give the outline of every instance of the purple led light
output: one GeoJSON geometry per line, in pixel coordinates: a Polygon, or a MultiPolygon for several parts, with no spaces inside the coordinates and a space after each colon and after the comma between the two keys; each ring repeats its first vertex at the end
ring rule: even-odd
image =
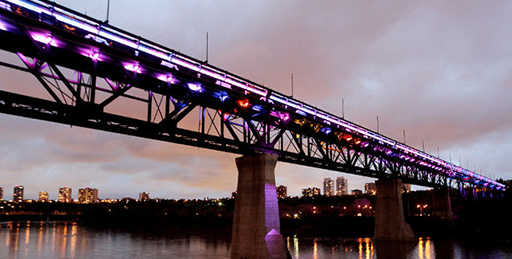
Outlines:
{"type": "Polygon", "coordinates": [[[101,54],[100,56],[99,50],[77,47],[78,52],[82,55],[90,58],[94,61],[103,61],[103,58],[101,54]]]}
{"type": "Polygon", "coordinates": [[[99,59],[99,53],[97,52],[93,53],[91,53],[90,56],[91,59],[95,61],[98,61],[99,59]]]}
{"type": "Polygon", "coordinates": [[[164,82],[170,83],[174,83],[175,79],[174,78],[171,74],[160,74],[156,76],[157,78],[158,79],[164,82]]]}
{"type": "MultiPolygon", "coordinates": [[[[112,83],[114,82],[109,81],[111,80],[107,78],[105,78],[105,80],[110,87],[115,91],[117,91],[119,87],[117,86],[119,85],[112,83]]],[[[131,86],[129,85],[125,86],[127,87],[131,86]]]]}
{"type": "Polygon", "coordinates": [[[142,73],[142,69],[138,63],[123,63],[124,68],[129,71],[135,72],[136,73],[142,73]]]}
{"type": "Polygon", "coordinates": [[[0,18],[0,30],[7,31],[8,29],[8,24],[2,20],[0,18]]]}
{"type": "Polygon", "coordinates": [[[58,44],[56,39],[50,34],[38,32],[30,32],[31,37],[36,41],[43,43],[47,45],[52,45],[50,46],[58,47],[58,44]]]}
{"type": "Polygon", "coordinates": [[[22,53],[18,52],[17,53],[18,56],[28,67],[33,69],[35,66],[35,62],[36,64],[35,60],[33,63],[29,62],[27,58],[22,53]]]}

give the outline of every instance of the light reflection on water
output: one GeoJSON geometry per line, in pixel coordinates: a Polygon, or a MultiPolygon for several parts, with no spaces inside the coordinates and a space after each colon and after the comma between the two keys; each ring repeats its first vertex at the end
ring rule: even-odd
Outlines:
{"type": "Polygon", "coordinates": [[[299,238],[295,235],[289,239],[288,248],[294,259],[326,259],[333,258],[356,259],[459,259],[474,258],[483,259],[506,258],[512,258],[512,241],[495,243],[491,242],[476,242],[468,243],[445,240],[435,241],[429,238],[420,238],[418,242],[408,243],[379,242],[375,243],[371,238],[299,238]]]}
{"type": "Polygon", "coordinates": [[[63,258],[69,259],[90,258],[107,258],[111,259],[122,258],[201,258],[228,259],[230,254],[229,238],[224,234],[216,236],[189,234],[184,235],[180,234],[173,235],[136,233],[103,229],[101,230],[87,228],[75,222],[9,222],[0,224],[0,259],[30,259],[63,258]]]}
{"type": "MultiPolygon", "coordinates": [[[[226,259],[230,258],[230,237],[225,233],[206,234],[202,233],[157,234],[108,230],[94,230],[73,222],[8,222],[0,224],[0,258],[16,259],[33,258],[39,259],[50,258],[67,258],[71,259],[88,258],[202,258],[226,259]]],[[[296,235],[286,236],[286,243],[291,255],[295,259],[324,259],[333,258],[356,259],[421,259],[512,258],[512,243],[465,243],[449,241],[439,241],[421,237],[417,243],[376,243],[370,238],[303,238],[296,235]]]]}

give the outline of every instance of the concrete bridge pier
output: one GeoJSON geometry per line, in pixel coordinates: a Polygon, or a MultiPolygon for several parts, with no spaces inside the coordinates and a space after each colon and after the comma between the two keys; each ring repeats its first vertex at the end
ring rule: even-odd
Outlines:
{"type": "Polygon", "coordinates": [[[387,179],[380,179],[376,181],[377,193],[376,207],[375,228],[375,241],[412,241],[416,242],[418,240],[415,236],[409,224],[405,222],[401,193],[403,186],[401,179],[391,178],[387,179]]]}
{"type": "Polygon", "coordinates": [[[450,192],[448,188],[444,188],[440,189],[434,189],[433,193],[432,208],[432,216],[437,219],[445,221],[451,221],[452,219],[453,214],[452,212],[450,196],[450,192]]]}
{"type": "Polygon", "coordinates": [[[283,237],[280,233],[280,227],[279,210],[275,182],[275,175],[274,171],[277,161],[277,155],[267,154],[259,154],[255,155],[249,155],[236,158],[236,163],[238,170],[238,181],[234,215],[231,248],[231,259],[287,259],[291,257],[288,251],[283,237]]]}

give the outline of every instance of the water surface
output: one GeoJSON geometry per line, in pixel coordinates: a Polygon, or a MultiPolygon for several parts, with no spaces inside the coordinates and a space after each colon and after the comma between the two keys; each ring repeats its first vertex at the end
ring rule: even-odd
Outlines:
{"type": "MultiPolygon", "coordinates": [[[[226,259],[230,258],[230,237],[228,231],[209,231],[199,230],[187,231],[169,230],[156,232],[150,231],[133,231],[90,228],[75,222],[7,222],[0,224],[0,258],[18,259],[57,258],[107,258],[111,259],[120,258],[198,258],[226,259]]],[[[302,237],[293,235],[285,237],[290,253],[294,259],[322,259],[326,258],[361,259],[417,259],[459,259],[476,258],[481,259],[512,258],[512,242],[457,242],[449,240],[433,240],[429,238],[420,238],[419,242],[406,244],[392,243],[376,243],[370,238],[324,238],[302,237]]]]}

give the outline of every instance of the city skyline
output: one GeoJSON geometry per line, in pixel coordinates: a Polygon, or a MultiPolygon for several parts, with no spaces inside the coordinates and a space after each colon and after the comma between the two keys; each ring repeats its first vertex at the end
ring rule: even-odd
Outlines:
{"type": "MultiPolygon", "coordinates": [[[[200,59],[205,58],[205,34],[209,32],[209,63],[286,94],[291,94],[290,74],[294,74],[294,97],[309,104],[345,117],[349,120],[400,141],[404,141],[404,129],[407,144],[434,155],[442,158],[493,178],[512,179],[512,162],[506,157],[512,150],[510,145],[512,122],[508,114],[512,109],[510,50],[511,18],[508,14],[512,11],[510,4],[469,2],[464,6],[436,1],[425,3],[404,2],[382,3],[338,3],[280,2],[268,1],[241,4],[231,1],[198,4],[181,2],[155,2],[150,5],[134,1],[112,2],[109,23],[115,26],[200,59]],[[232,17],[219,17],[217,12],[231,10],[232,17]],[[170,17],[162,10],[185,10],[170,17]],[[203,20],[185,15],[193,12],[203,20]]],[[[0,132],[3,137],[0,141],[0,171],[3,176],[4,198],[13,185],[22,183],[26,187],[25,197],[37,198],[40,190],[54,190],[66,184],[72,187],[93,186],[106,191],[102,196],[116,198],[133,197],[146,190],[154,197],[173,198],[227,197],[236,188],[237,174],[234,158],[238,155],[125,136],[0,114],[0,132]]],[[[364,183],[374,180],[348,174],[278,163],[276,170],[276,185],[288,185],[288,194],[299,197],[303,186],[320,186],[318,179],[342,176],[350,180],[349,189],[363,189],[364,183]]],[[[0,71],[0,90],[18,89],[23,92],[42,91],[35,78],[2,67],[0,71]]],[[[105,1],[80,2],[67,0],[57,2],[101,20],[105,17],[105,1]]],[[[132,112],[138,107],[126,107],[132,112]]]]}
{"type": "MultiPolygon", "coordinates": [[[[78,201],[81,203],[91,203],[91,201],[100,199],[98,195],[98,189],[89,187],[79,188],[75,200],[73,197],[72,187],[65,186],[58,188],[57,194],[55,199],[51,199],[48,191],[44,190],[39,191],[38,199],[25,197],[24,198],[23,193],[25,190],[23,185],[15,185],[13,193],[13,201],[18,192],[17,189],[21,187],[21,194],[22,200],[52,200],[67,203],[78,201]]],[[[302,194],[296,195],[294,196],[297,197],[304,196],[304,190],[316,191],[314,195],[337,196],[349,195],[347,187],[348,185],[348,180],[343,177],[336,177],[336,185],[334,185],[334,181],[330,178],[323,178],[323,194],[322,189],[314,186],[309,186],[302,190],[302,194]],[[331,189],[326,192],[326,186],[331,189]]],[[[282,185],[276,185],[276,191],[278,198],[293,197],[288,194],[286,185],[280,184],[282,185]]],[[[150,199],[150,192],[140,192],[138,195],[138,200],[146,201],[150,199]]],[[[119,199],[121,197],[105,197],[101,199],[119,199]]],[[[125,196],[124,198],[130,198],[137,199],[137,196],[125,196]]],[[[3,194],[3,187],[0,185],[0,194],[3,194]]],[[[213,197],[216,198],[225,198],[223,197],[213,197]]],[[[367,184],[369,183],[365,183],[365,189],[367,184]]],[[[158,199],[161,197],[154,197],[158,199]]],[[[1,195],[0,200],[2,200],[1,195]]]]}

